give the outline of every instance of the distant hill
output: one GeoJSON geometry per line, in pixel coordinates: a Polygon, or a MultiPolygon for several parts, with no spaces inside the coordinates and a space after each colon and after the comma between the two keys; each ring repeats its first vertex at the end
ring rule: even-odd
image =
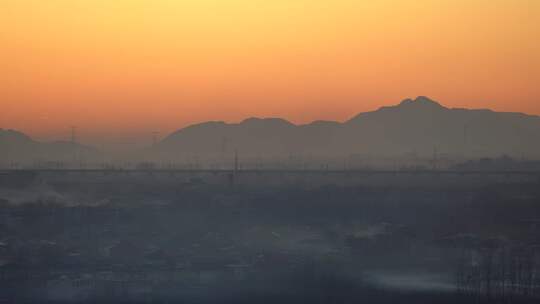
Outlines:
{"type": "Polygon", "coordinates": [[[75,143],[62,141],[52,142],[39,142],[32,139],[28,136],[20,132],[13,130],[0,129],[0,161],[6,163],[8,162],[23,163],[48,162],[53,161],[70,162],[95,159],[99,152],[93,148],[75,143]]]}
{"type": "Polygon", "coordinates": [[[440,154],[465,157],[487,157],[505,155],[517,157],[540,157],[540,117],[518,113],[496,112],[484,109],[476,110],[448,108],[426,97],[420,96],[413,100],[407,99],[394,106],[383,107],[375,111],[358,114],[346,122],[318,121],[303,125],[296,125],[279,118],[250,118],[235,124],[226,123],[219,121],[201,123],[184,128],[173,133],[160,142],[153,150],[154,156],[169,159],[217,157],[232,154],[235,149],[245,157],[288,157],[292,155],[307,157],[345,157],[351,155],[365,155],[390,157],[408,154],[427,157],[433,155],[434,151],[440,154]]]}

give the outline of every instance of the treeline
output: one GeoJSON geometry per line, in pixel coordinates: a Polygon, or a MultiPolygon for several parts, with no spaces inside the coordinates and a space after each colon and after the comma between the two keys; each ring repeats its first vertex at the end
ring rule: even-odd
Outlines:
{"type": "Polygon", "coordinates": [[[462,249],[462,253],[458,261],[456,279],[457,288],[459,293],[492,303],[512,303],[519,300],[532,299],[540,299],[540,246],[533,243],[525,244],[496,239],[490,239],[477,246],[462,249]]]}

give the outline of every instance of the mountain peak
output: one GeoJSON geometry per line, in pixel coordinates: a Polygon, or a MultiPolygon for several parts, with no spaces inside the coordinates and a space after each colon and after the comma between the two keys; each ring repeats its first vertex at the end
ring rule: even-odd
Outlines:
{"type": "Polygon", "coordinates": [[[271,125],[278,126],[278,125],[285,126],[290,126],[293,124],[288,121],[284,119],[280,118],[265,118],[252,117],[245,119],[238,124],[241,125],[250,125],[273,126],[271,125]]]}
{"type": "Polygon", "coordinates": [[[15,130],[8,129],[4,129],[0,128],[0,140],[11,140],[9,141],[15,140],[21,142],[31,142],[32,140],[30,137],[25,134],[15,130]]]}
{"type": "Polygon", "coordinates": [[[414,100],[409,98],[402,101],[398,106],[399,107],[413,107],[430,108],[447,109],[439,103],[425,96],[419,96],[414,99],[414,100]]]}
{"type": "Polygon", "coordinates": [[[375,115],[375,116],[390,112],[395,113],[417,113],[422,114],[444,110],[448,110],[449,109],[435,101],[425,96],[419,96],[414,99],[408,98],[401,101],[398,105],[388,106],[384,106],[374,111],[361,113],[348,120],[347,123],[356,122],[363,118],[375,115]]]}

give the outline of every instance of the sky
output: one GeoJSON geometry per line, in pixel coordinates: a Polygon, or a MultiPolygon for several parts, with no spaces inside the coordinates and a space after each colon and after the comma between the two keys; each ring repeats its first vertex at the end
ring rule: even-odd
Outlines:
{"type": "Polygon", "coordinates": [[[151,141],[154,130],[162,136],[187,125],[206,120],[239,121],[247,117],[283,117],[295,123],[305,123],[319,119],[344,121],[358,113],[397,103],[404,98],[426,95],[449,107],[486,108],[540,115],[540,0],[381,0],[377,1],[315,0],[0,0],[0,128],[16,129],[42,140],[68,139],[73,125],[82,141],[125,143],[151,141]]]}

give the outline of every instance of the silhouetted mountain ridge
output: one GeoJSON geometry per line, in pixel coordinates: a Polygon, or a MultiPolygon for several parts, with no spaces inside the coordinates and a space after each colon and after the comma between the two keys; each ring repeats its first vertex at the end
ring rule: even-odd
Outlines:
{"type": "MultiPolygon", "coordinates": [[[[231,159],[236,150],[245,158],[263,159],[300,157],[304,159],[362,157],[378,158],[397,157],[432,157],[434,153],[470,158],[508,156],[540,159],[540,142],[537,137],[540,132],[540,117],[521,113],[497,112],[487,109],[448,108],[427,97],[420,96],[414,99],[406,99],[393,106],[385,106],[373,111],[361,113],[344,122],[318,120],[310,123],[297,125],[281,118],[248,118],[237,123],[229,123],[221,121],[208,121],[189,126],[172,133],[153,147],[142,151],[133,151],[132,155],[124,155],[125,158],[165,161],[218,160],[231,159]]],[[[19,131],[0,129],[0,162],[19,161],[53,160],[72,161],[78,158],[88,160],[103,159],[96,149],[68,141],[44,143],[36,141],[19,131]]]]}
{"type": "Polygon", "coordinates": [[[536,134],[540,134],[540,117],[521,113],[496,112],[484,109],[472,110],[446,107],[424,95],[413,99],[406,99],[393,106],[384,106],[374,111],[361,113],[343,123],[330,121],[315,121],[309,124],[297,125],[280,118],[249,118],[239,123],[214,122],[210,125],[200,124],[178,130],[163,140],[155,149],[156,154],[166,158],[195,156],[200,157],[218,157],[236,150],[247,156],[287,157],[293,155],[331,157],[341,157],[355,154],[381,156],[393,156],[405,154],[414,154],[420,156],[432,155],[434,150],[450,155],[469,157],[506,155],[540,157],[540,145],[536,139],[536,134]]]}

